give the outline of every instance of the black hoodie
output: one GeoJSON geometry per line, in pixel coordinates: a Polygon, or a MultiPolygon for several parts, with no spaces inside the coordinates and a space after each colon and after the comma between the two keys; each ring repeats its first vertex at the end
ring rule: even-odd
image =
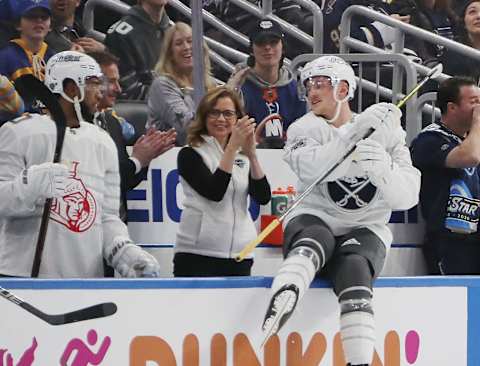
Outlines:
{"type": "Polygon", "coordinates": [[[167,14],[164,12],[159,24],[155,24],[142,7],[137,5],[132,7],[128,12],[126,16],[111,26],[105,40],[105,44],[112,53],[116,55],[120,59],[119,66],[122,87],[125,95],[128,99],[145,99],[146,92],[153,79],[152,74],[155,66],[159,59],[161,47],[165,32],[169,25],[170,20],[167,14]]]}

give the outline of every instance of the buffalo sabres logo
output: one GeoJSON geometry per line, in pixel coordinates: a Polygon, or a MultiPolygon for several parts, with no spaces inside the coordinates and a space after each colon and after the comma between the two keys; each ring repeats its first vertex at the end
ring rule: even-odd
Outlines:
{"type": "Polygon", "coordinates": [[[359,210],[367,207],[374,198],[376,196],[377,190],[367,177],[344,177],[328,184],[327,188],[329,197],[337,207],[346,210],[359,210]]]}

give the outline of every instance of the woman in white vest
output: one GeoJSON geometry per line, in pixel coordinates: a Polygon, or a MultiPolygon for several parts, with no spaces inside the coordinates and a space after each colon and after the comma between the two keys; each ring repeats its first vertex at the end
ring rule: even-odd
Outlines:
{"type": "Polygon", "coordinates": [[[178,154],[178,171],[185,196],[184,205],[176,241],[174,261],[174,276],[179,277],[202,276],[246,276],[250,275],[253,258],[237,263],[233,257],[248,243],[258,235],[248,209],[248,195],[264,206],[270,201],[270,187],[257,158],[254,134],[255,124],[254,120],[243,114],[242,104],[234,91],[225,87],[219,87],[209,91],[200,102],[195,119],[188,129],[187,144],[178,154]]]}

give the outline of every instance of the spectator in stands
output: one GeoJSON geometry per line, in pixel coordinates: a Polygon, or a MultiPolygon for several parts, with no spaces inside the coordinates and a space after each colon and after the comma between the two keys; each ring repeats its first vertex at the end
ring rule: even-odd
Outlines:
{"type": "MultiPolygon", "coordinates": [[[[480,51],[480,0],[470,0],[465,6],[461,15],[458,31],[457,41],[480,51]]],[[[448,50],[443,54],[442,61],[444,68],[444,72],[450,75],[462,75],[472,77],[478,83],[480,80],[480,62],[463,54],[454,51],[448,50]]]]}
{"type": "Polygon", "coordinates": [[[169,26],[170,20],[164,9],[168,0],[143,0],[137,5],[132,7],[126,16],[111,26],[105,40],[105,44],[111,52],[119,58],[120,62],[119,66],[121,78],[121,84],[124,91],[122,97],[129,99],[146,99],[148,90],[153,80],[153,70],[159,59],[162,42],[165,32],[169,26]]]}
{"type": "Polygon", "coordinates": [[[106,89],[98,106],[99,113],[95,117],[97,123],[108,132],[113,139],[117,147],[120,165],[121,191],[121,202],[120,211],[122,220],[126,222],[127,201],[126,197],[127,191],[136,187],[142,180],[146,179],[148,167],[151,161],[174,146],[175,138],[175,132],[172,128],[169,132],[154,131],[153,129],[147,131],[146,135],[139,138],[133,146],[130,157],[126,149],[127,141],[132,137],[130,132],[132,127],[125,126],[128,122],[117,115],[114,109],[115,103],[118,96],[122,92],[119,83],[118,58],[107,52],[95,52],[90,54],[99,64],[105,79],[106,85],[106,89]]]}
{"type": "Polygon", "coordinates": [[[20,115],[24,110],[24,105],[23,101],[8,78],[3,75],[0,75],[0,126],[5,122],[14,118],[20,115]]]}
{"type": "Polygon", "coordinates": [[[263,147],[282,148],[288,126],[306,113],[306,103],[299,98],[296,81],[292,73],[283,63],[285,46],[283,31],[277,22],[267,19],[260,19],[254,25],[249,33],[251,48],[251,54],[246,63],[239,64],[229,80],[228,85],[241,93],[245,106],[246,113],[259,122],[256,133],[258,143],[263,147]]]}
{"type": "MultiPolygon", "coordinates": [[[[149,116],[147,124],[147,128],[153,127],[159,130],[175,129],[177,134],[176,146],[185,146],[188,126],[195,116],[195,107],[193,97],[193,66],[192,43],[192,29],[187,23],[178,22],[166,31],[161,52],[160,60],[156,66],[155,71],[159,76],[155,79],[150,90],[148,98],[149,116]]],[[[207,90],[215,86],[215,82],[210,73],[210,63],[207,46],[204,42],[204,62],[205,68],[204,79],[207,90]]]]}
{"type": "MultiPolygon", "coordinates": [[[[419,0],[418,3],[417,11],[411,14],[410,24],[432,32],[449,39],[453,40],[457,29],[458,18],[451,6],[450,0],[419,0]]],[[[415,51],[426,66],[433,66],[439,62],[444,51],[444,47],[430,42],[421,41],[417,38],[407,36],[406,41],[407,46],[415,51]]]]}
{"type": "Polygon", "coordinates": [[[234,256],[247,243],[255,238],[257,233],[248,209],[248,195],[261,204],[267,204],[270,199],[270,187],[256,156],[256,145],[254,137],[254,120],[243,113],[241,102],[236,93],[229,88],[219,87],[209,91],[202,99],[197,110],[195,121],[189,126],[187,139],[188,145],[178,152],[178,171],[185,196],[184,205],[174,250],[174,276],[179,277],[204,276],[245,276],[250,275],[253,257],[241,262],[235,262],[234,256]]]}
{"type": "Polygon", "coordinates": [[[480,236],[478,230],[480,195],[480,180],[478,168],[480,161],[480,89],[472,79],[461,77],[453,77],[441,83],[438,92],[437,102],[442,114],[440,123],[434,123],[425,128],[412,143],[411,147],[413,162],[422,172],[420,199],[422,214],[426,222],[426,235],[423,249],[430,274],[480,274],[480,236]]]}
{"type": "Polygon", "coordinates": [[[17,0],[11,3],[13,17],[17,23],[17,26],[20,33],[20,37],[10,41],[7,46],[0,50],[0,73],[6,76],[12,81],[24,74],[32,74],[41,80],[45,79],[45,64],[54,53],[44,41],[50,27],[51,13],[48,0],[17,0]]]}
{"type": "Polygon", "coordinates": [[[81,23],[75,19],[75,12],[80,3],[80,0],[50,0],[50,3],[52,11],[52,28],[46,37],[46,41],[49,46],[57,52],[68,50],[74,50],[88,52],[102,51],[106,48],[103,44],[90,37],[85,37],[86,33],[81,23]]]}

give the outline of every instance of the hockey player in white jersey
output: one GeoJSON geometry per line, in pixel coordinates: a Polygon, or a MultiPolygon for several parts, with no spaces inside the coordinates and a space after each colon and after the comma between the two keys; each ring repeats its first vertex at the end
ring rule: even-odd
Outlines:
{"type": "Polygon", "coordinates": [[[102,75],[99,65],[89,56],[78,52],[66,51],[55,55],[47,62],[45,83],[52,92],[58,95],[58,100],[67,120],[61,163],[52,163],[56,140],[56,124],[48,115],[29,114],[7,123],[0,128],[0,274],[10,276],[29,277],[31,272],[43,205],[46,198],[53,198],[50,213],[50,220],[39,272],[39,278],[103,277],[103,257],[122,277],[155,277],[159,275],[159,266],[154,257],[132,243],[125,224],[119,219],[120,187],[119,166],[116,147],[110,136],[100,128],[83,120],[82,109],[93,114],[102,96],[102,75]]]}
{"type": "MultiPolygon", "coordinates": [[[[288,137],[284,152],[284,159],[298,177],[298,189],[300,193],[338,161],[356,143],[356,151],[348,158],[311,192],[310,196],[299,204],[286,219],[284,247],[284,260],[272,284],[272,298],[264,320],[263,329],[266,336],[276,333],[289,318],[317,274],[324,275],[331,279],[340,305],[340,330],[345,356],[349,365],[368,365],[372,362],[375,340],[372,300],[372,283],[382,270],[387,251],[392,241],[392,234],[387,226],[392,210],[405,210],[417,205],[420,185],[420,172],[412,166],[409,151],[405,143],[405,134],[400,123],[401,112],[394,104],[380,103],[369,107],[363,113],[356,115],[351,112],[348,101],[353,97],[356,86],[354,71],[343,59],[335,56],[323,56],[308,63],[301,72],[301,82],[305,86],[311,111],[291,125],[287,133],[288,137]],[[369,138],[362,139],[370,129],[376,130],[369,138]]],[[[317,317],[322,317],[322,309],[318,309],[317,317]]]]}

